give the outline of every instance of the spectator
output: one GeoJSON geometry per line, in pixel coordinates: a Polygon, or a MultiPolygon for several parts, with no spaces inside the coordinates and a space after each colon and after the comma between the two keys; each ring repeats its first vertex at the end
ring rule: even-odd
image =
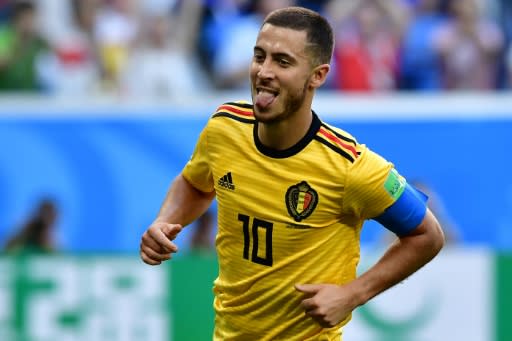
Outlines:
{"type": "Polygon", "coordinates": [[[37,6],[37,21],[38,33],[42,36],[52,45],[64,35],[65,35],[72,25],[71,9],[73,0],[69,1],[55,0],[36,1],[32,0],[37,6]]]}
{"type": "Polygon", "coordinates": [[[405,21],[405,13],[401,5],[397,1],[380,0],[337,1],[332,0],[327,6],[326,12],[330,14],[337,31],[337,40],[334,54],[336,69],[335,68],[334,86],[344,91],[355,91],[362,92],[385,91],[393,90],[396,86],[398,63],[398,48],[405,21]]]}
{"type": "Polygon", "coordinates": [[[481,16],[475,0],[452,0],[450,7],[453,19],[445,24],[440,30],[436,38],[436,47],[441,56],[444,88],[452,90],[490,90],[495,88],[496,82],[496,74],[499,64],[498,57],[504,42],[503,35],[499,28],[494,22],[487,20],[481,16]]]}
{"type": "Polygon", "coordinates": [[[50,252],[55,251],[55,248],[53,232],[57,217],[58,217],[58,211],[55,202],[49,199],[43,199],[39,204],[35,213],[24,225],[18,232],[9,239],[5,246],[5,250],[9,252],[50,252]]]}
{"type": "Polygon", "coordinates": [[[123,90],[130,96],[155,97],[178,97],[186,93],[196,92],[209,87],[207,78],[200,65],[195,50],[201,6],[201,0],[189,0],[181,3],[174,14],[170,17],[171,9],[169,3],[162,7],[152,7],[145,16],[141,40],[132,51],[129,57],[123,75],[123,90]]]}
{"type": "Polygon", "coordinates": [[[35,25],[36,19],[36,7],[32,2],[24,1],[20,1],[13,4],[12,11],[12,16],[8,24],[0,28],[0,91],[37,91],[44,88],[41,72],[43,58],[49,50],[48,44],[39,34],[35,25]]]}
{"type": "Polygon", "coordinates": [[[411,19],[405,32],[401,48],[399,79],[399,88],[406,90],[439,90],[442,88],[441,65],[440,59],[435,47],[435,39],[436,33],[446,20],[446,17],[440,12],[440,0],[418,0],[416,4],[412,5],[413,11],[411,19]]]}
{"type": "Polygon", "coordinates": [[[250,0],[216,0],[212,1],[204,1],[200,22],[200,29],[197,50],[202,64],[208,75],[212,81],[214,80],[213,71],[213,65],[212,61],[218,50],[218,48],[221,44],[223,38],[229,30],[228,28],[232,22],[235,22],[244,12],[250,0]]]}
{"type": "Polygon", "coordinates": [[[71,27],[61,34],[55,42],[56,58],[54,68],[54,91],[59,95],[77,95],[92,94],[98,89],[100,82],[100,62],[94,38],[94,26],[95,20],[100,3],[99,0],[73,0],[71,8],[71,27]]]}
{"type": "Polygon", "coordinates": [[[124,71],[129,53],[130,53],[139,31],[139,22],[137,16],[137,8],[134,0],[108,0],[99,9],[95,20],[94,33],[94,37],[99,53],[102,72],[102,78],[105,90],[109,91],[118,92],[120,88],[120,76],[124,71]]]}

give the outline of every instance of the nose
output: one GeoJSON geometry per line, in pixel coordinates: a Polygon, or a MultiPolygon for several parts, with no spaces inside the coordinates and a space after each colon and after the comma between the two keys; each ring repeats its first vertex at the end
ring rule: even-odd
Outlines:
{"type": "Polygon", "coordinates": [[[259,64],[258,67],[259,68],[257,74],[258,78],[263,79],[270,79],[274,78],[275,75],[272,68],[272,64],[269,58],[268,57],[265,61],[259,64]]]}

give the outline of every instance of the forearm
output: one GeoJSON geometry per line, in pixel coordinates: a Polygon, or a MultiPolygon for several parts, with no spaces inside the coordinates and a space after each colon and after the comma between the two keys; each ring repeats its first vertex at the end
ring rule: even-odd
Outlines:
{"type": "Polygon", "coordinates": [[[186,226],[199,217],[207,210],[215,196],[215,192],[205,193],[200,191],[195,188],[180,174],[175,179],[169,189],[155,221],[168,223],[179,224],[186,226]]]}
{"type": "Polygon", "coordinates": [[[372,298],[404,280],[434,258],[441,249],[444,243],[444,235],[437,221],[430,211],[427,210],[427,214],[424,220],[412,235],[399,238],[392,244],[380,260],[366,272],[349,284],[353,289],[357,297],[356,301],[358,306],[364,304],[372,298]]]}

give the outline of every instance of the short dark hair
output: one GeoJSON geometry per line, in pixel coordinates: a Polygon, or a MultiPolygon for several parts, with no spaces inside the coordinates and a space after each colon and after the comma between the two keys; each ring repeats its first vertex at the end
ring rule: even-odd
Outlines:
{"type": "Polygon", "coordinates": [[[287,8],[278,9],[270,13],[265,19],[262,25],[269,24],[280,27],[301,31],[306,31],[308,45],[307,49],[312,57],[312,61],[314,65],[326,64],[330,63],[331,57],[333,52],[334,40],[334,36],[332,28],[328,21],[317,12],[301,7],[285,7],[287,8]]]}

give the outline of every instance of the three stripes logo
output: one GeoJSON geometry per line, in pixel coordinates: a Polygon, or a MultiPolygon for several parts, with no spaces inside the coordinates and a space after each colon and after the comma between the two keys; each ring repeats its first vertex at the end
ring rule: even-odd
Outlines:
{"type": "Polygon", "coordinates": [[[235,190],[235,186],[233,183],[231,172],[228,172],[227,174],[222,177],[218,180],[218,185],[220,186],[231,190],[235,190]]]}

